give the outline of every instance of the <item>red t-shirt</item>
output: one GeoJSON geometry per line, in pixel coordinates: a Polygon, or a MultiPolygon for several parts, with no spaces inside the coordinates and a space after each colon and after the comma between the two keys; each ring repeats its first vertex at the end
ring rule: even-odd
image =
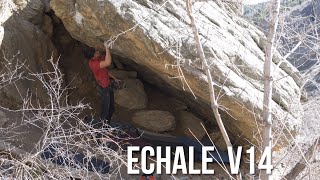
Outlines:
{"type": "Polygon", "coordinates": [[[102,56],[99,58],[94,58],[90,59],[89,64],[89,66],[92,71],[94,75],[96,80],[102,88],[106,88],[110,84],[110,80],[108,70],[107,68],[100,68],[100,62],[104,60],[105,58],[106,57],[102,56]]]}

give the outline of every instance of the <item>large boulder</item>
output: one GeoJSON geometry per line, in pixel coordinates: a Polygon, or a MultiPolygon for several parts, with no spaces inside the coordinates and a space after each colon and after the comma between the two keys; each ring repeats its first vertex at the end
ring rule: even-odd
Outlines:
{"type": "MultiPolygon", "coordinates": [[[[52,70],[49,60],[53,56],[54,60],[57,58],[56,54],[57,52],[49,37],[41,30],[40,26],[43,21],[44,4],[40,0],[28,1],[25,0],[15,1],[8,0],[10,1],[0,2],[0,67],[1,75],[17,70],[15,74],[20,76],[12,76],[11,82],[5,85],[1,84],[0,87],[1,106],[16,108],[18,104],[21,104],[27,93],[32,93],[33,100],[41,103],[46,101],[48,98],[46,90],[39,81],[30,81],[29,78],[35,78],[27,75],[31,73],[47,72],[52,70]]],[[[10,76],[3,76],[4,80],[10,76]]]]}
{"type": "Polygon", "coordinates": [[[176,114],[176,118],[179,125],[177,128],[177,131],[182,131],[184,135],[188,137],[197,139],[201,140],[204,136],[206,133],[204,126],[200,125],[202,124],[204,125],[203,121],[195,116],[195,115],[187,111],[181,111],[176,114]]]}
{"type": "MultiPolygon", "coordinates": [[[[123,63],[134,68],[144,80],[170,92],[174,95],[183,99],[191,109],[207,119],[213,119],[210,109],[209,89],[206,76],[198,57],[190,25],[190,20],[186,14],[184,1],[136,1],[132,0],[124,1],[113,0],[97,1],[77,0],[73,1],[57,0],[52,0],[50,4],[55,13],[61,20],[72,37],[90,46],[103,48],[103,41],[112,38],[114,42],[111,52],[125,58],[123,63]]],[[[211,2],[194,2],[193,7],[197,10],[195,14],[200,36],[206,56],[210,66],[216,92],[219,93],[219,103],[227,112],[221,111],[221,115],[229,133],[235,137],[240,137],[246,145],[248,140],[257,145],[259,140],[253,136],[261,127],[263,103],[263,73],[265,37],[263,33],[240,17],[226,4],[211,2]]],[[[301,109],[300,104],[300,74],[290,63],[281,61],[282,57],[276,54],[272,65],[275,69],[278,63],[282,62],[273,75],[274,83],[273,88],[272,109],[275,126],[282,121],[287,125],[288,130],[293,133],[300,120],[301,109]]]]}
{"type": "Polygon", "coordinates": [[[223,151],[227,151],[227,146],[225,141],[219,129],[218,128],[214,128],[212,132],[209,135],[209,140],[218,148],[223,151]]]}
{"type": "Polygon", "coordinates": [[[175,122],[175,118],[174,117],[170,112],[157,110],[144,110],[135,113],[132,118],[132,122],[138,126],[143,128],[144,129],[154,132],[162,132],[169,131],[174,129],[176,124],[175,122]]]}
{"type": "Polygon", "coordinates": [[[126,108],[130,110],[137,109],[143,109],[147,107],[147,103],[148,101],[147,96],[144,90],[144,87],[141,81],[137,79],[125,79],[127,80],[123,80],[123,88],[115,91],[114,95],[115,99],[115,103],[122,107],[126,108]]]}

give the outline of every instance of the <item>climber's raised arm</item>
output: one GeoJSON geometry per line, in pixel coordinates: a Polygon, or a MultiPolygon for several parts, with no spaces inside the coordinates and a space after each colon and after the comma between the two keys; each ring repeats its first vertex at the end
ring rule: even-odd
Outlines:
{"type": "Polygon", "coordinates": [[[109,48],[106,46],[106,53],[104,61],[101,61],[100,64],[100,68],[105,68],[110,66],[111,64],[111,56],[109,48]]]}

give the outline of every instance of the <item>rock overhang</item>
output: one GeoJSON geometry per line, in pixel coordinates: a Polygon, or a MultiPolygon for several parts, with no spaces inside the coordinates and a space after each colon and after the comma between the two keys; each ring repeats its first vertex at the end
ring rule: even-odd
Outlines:
{"type": "MultiPolygon", "coordinates": [[[[183,1],[160,4],[150,1],[92,1],[78,0],[74,1],[52,0],[51,6],[55,13],[62,21],[67,29],[74,38],[90,46],[96,46],[103,47],[102,42],[113,37],[114,41],[112,52],[127,59],[124,63],[134,66],[145,80],[162,88],[169,88],[172,93],[184,99],[203,117],[214,118],[210,115],[209,91],[206,77],[197,58],[195,45],[184,7],[183,1]]],[[[218,3],[210,2],[202,7],[200,2],[195,4],[194,8],[200,10],[196,15],[206,56],[210,64],[211,72],[215,82],[215,90],[220,93],[219,99],[220,105],[227,111],[221,111],[223,119],[229,132],[235,137],[239,136],[252,142],[258,143],[252,135],[257,133],[261,119],[263,92],[263,63],[264,53],[262,49],[265,37],[259,30],[232,12],[222,8],[218,3]]],[[[273,116],[276,121],[283,122],[289,125],[289,130],[293,131],[298,124],[301,111],[300,102],[300,89],[299,74],[296,69],[286,62],[282,62],[278,69],[277,65],[281,60],[281,55],[275,54],[273,67],[277,69],[274,74],[273,107],[273,116]]]]}

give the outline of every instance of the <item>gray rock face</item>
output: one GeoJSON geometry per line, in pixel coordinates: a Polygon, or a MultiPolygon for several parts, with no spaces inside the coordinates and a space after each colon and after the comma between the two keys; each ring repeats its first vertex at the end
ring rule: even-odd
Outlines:
{"type": "Polygon", "coordinates": [[[293,9],[287,17],[287,27],[285,33],[289,34],[293,34],[292,37],[287,38],[283,38],[283,45],[285,50],[288,51],[293,47],[300,41],[302,41],[302,43],[289,59],[301,72],[307,74],[309,80],[305,87],[308,93],[313,96],[319,95],[320,89],[320,77],[319,68],[315,68],[320,65],[319,60],[318,54],[320,53],[318,46],[319,42],[318,37],[319,32],[320,34],[320,28],[315,25],[320,23],[320,1],[305,1],[305,2],[292,8],[293,9]],[[306,38],[301,39],[301,35],[306,38]]]}
{"type": "Polygon", "coordinates": [[[9,120],[4,112],[0,111],[0,128],[4,126],[9,120]]]}
{"type": "MultiPolygon", "coordinates": [[[[8,0],[10,1],[0,2],[0,66],[1,74],[10,71],[6,68],[6,65],[10,66],[10,70],[14,70],[16,64],[21,64],[25,61],[25,66],[20,69],[18,73],[22,72],[22,77],[26,75],[28,71],[34,73],[48,71],[51,67],[48,61],[51,57],[51,55],[55,55],[56,50],[49,38],[40,28],[43,20],[43,16],[44,6],[40,0],[26,2],[25,0],[15,1],[8,0]],[[7,62],[11,60],[11,64],[7,62]],[[15,10],[19,13],[14,13],[15,10]]],[[[22,98],[25,98],[28,91],[33,93],[35,100],[38,100],[43,103],[47,98],[46,93],[41,83],[34,81],[22,80],[22,78],[13,79],[16,86],[13,85],[4,87],[0,89],[1,100],[0,105],[11,107],[15,107],[19,104],[21,104],[22,98]]]]}
{"type": "Polygon", "coordinates": [[[153,110],[144,110],[135,113],[132,118],[133,123],[143,128],[144,129],[154,132],[162,132],[169,131],[174,129],[176,124],[174,116],[169,112],[165,111],[153,110]]]}
{"type": "MultiPolygon", "coordinates": [[[[287,58],[289,62],[295,66],[301,73],[307,74],[304,79],[307,81],[305,87],[309,95],[314,96],[318,95],[320,91],[320,74],[317,65],[319,65],[319,60],[318,56],[319,52],[318,43],[318,35],[320,31],[316,25],[319,24],[320,12],[320,1],[309,0],[299,1],[283,0],[280,5],[285,9],[281,15],[285,17],[284,21],[280,23],[282,34],[284,34],[280,39],[278,47],[279,52],[283,55],[288,54],[301,40],[301,43],[297,49],[287,58]]],[[[246,18],[253,22],[266,33],[268,29],[268,23],[265,18],[268,14],[268,8],[266,8],[268,2],[250,6],[248,4],[245,14],[246,18]]]]}
{"type": "MultiPolygon", "coordinates": [[[[135,68],[144,80],[161,88],[169,91],[174,95],[184,99],[188,106],[199,114],[210,119],[209,94],[207,80],[198,58],[191,30],[185,9],[185,3],[181,1],[169,2],[162,4],[158,1],[122,1],[114,0],[96,1],[78,0],[74,1],[52,0],[50,4],[56,15],[61,19],[67,30],[71,33],[72,37],[88,45],[103,48],[102,42],[112,37],[115,41],[111,52],[128,59],[122,63],[130,65],[135,68]],[[185,79],[181,79],[182,72],[185,79]],[[198,98],[194,98],[193,93],[198,98]]],[[[211,71],[215,84],[214,88],[220,95],[219,102],[221,106],[227,108],[227,113],[221,111],[222,116],[229,133],[233,136],[238,136],[257,144],[257,140],[251,135],[256,134],[261,122],[263,91],[263,61],[264,57],[263,44],[265,38],[262,32],[238,16],[226,5],[219,4],[210,1],[203,6],[202,2],[195,2],[193,8],[200,10],[195,14],[206,57],[210,65],[211,71]]],[[[300,123],[300,75],[296,69],[288,63],[284,63],[274,73],[273,79],[275,79],[273,95],[272,109],[275,123],[285,119],[291,132],[300,123]]],[[[276,55],[273,65],[274,69],[282,57],[276,55]]]]}

